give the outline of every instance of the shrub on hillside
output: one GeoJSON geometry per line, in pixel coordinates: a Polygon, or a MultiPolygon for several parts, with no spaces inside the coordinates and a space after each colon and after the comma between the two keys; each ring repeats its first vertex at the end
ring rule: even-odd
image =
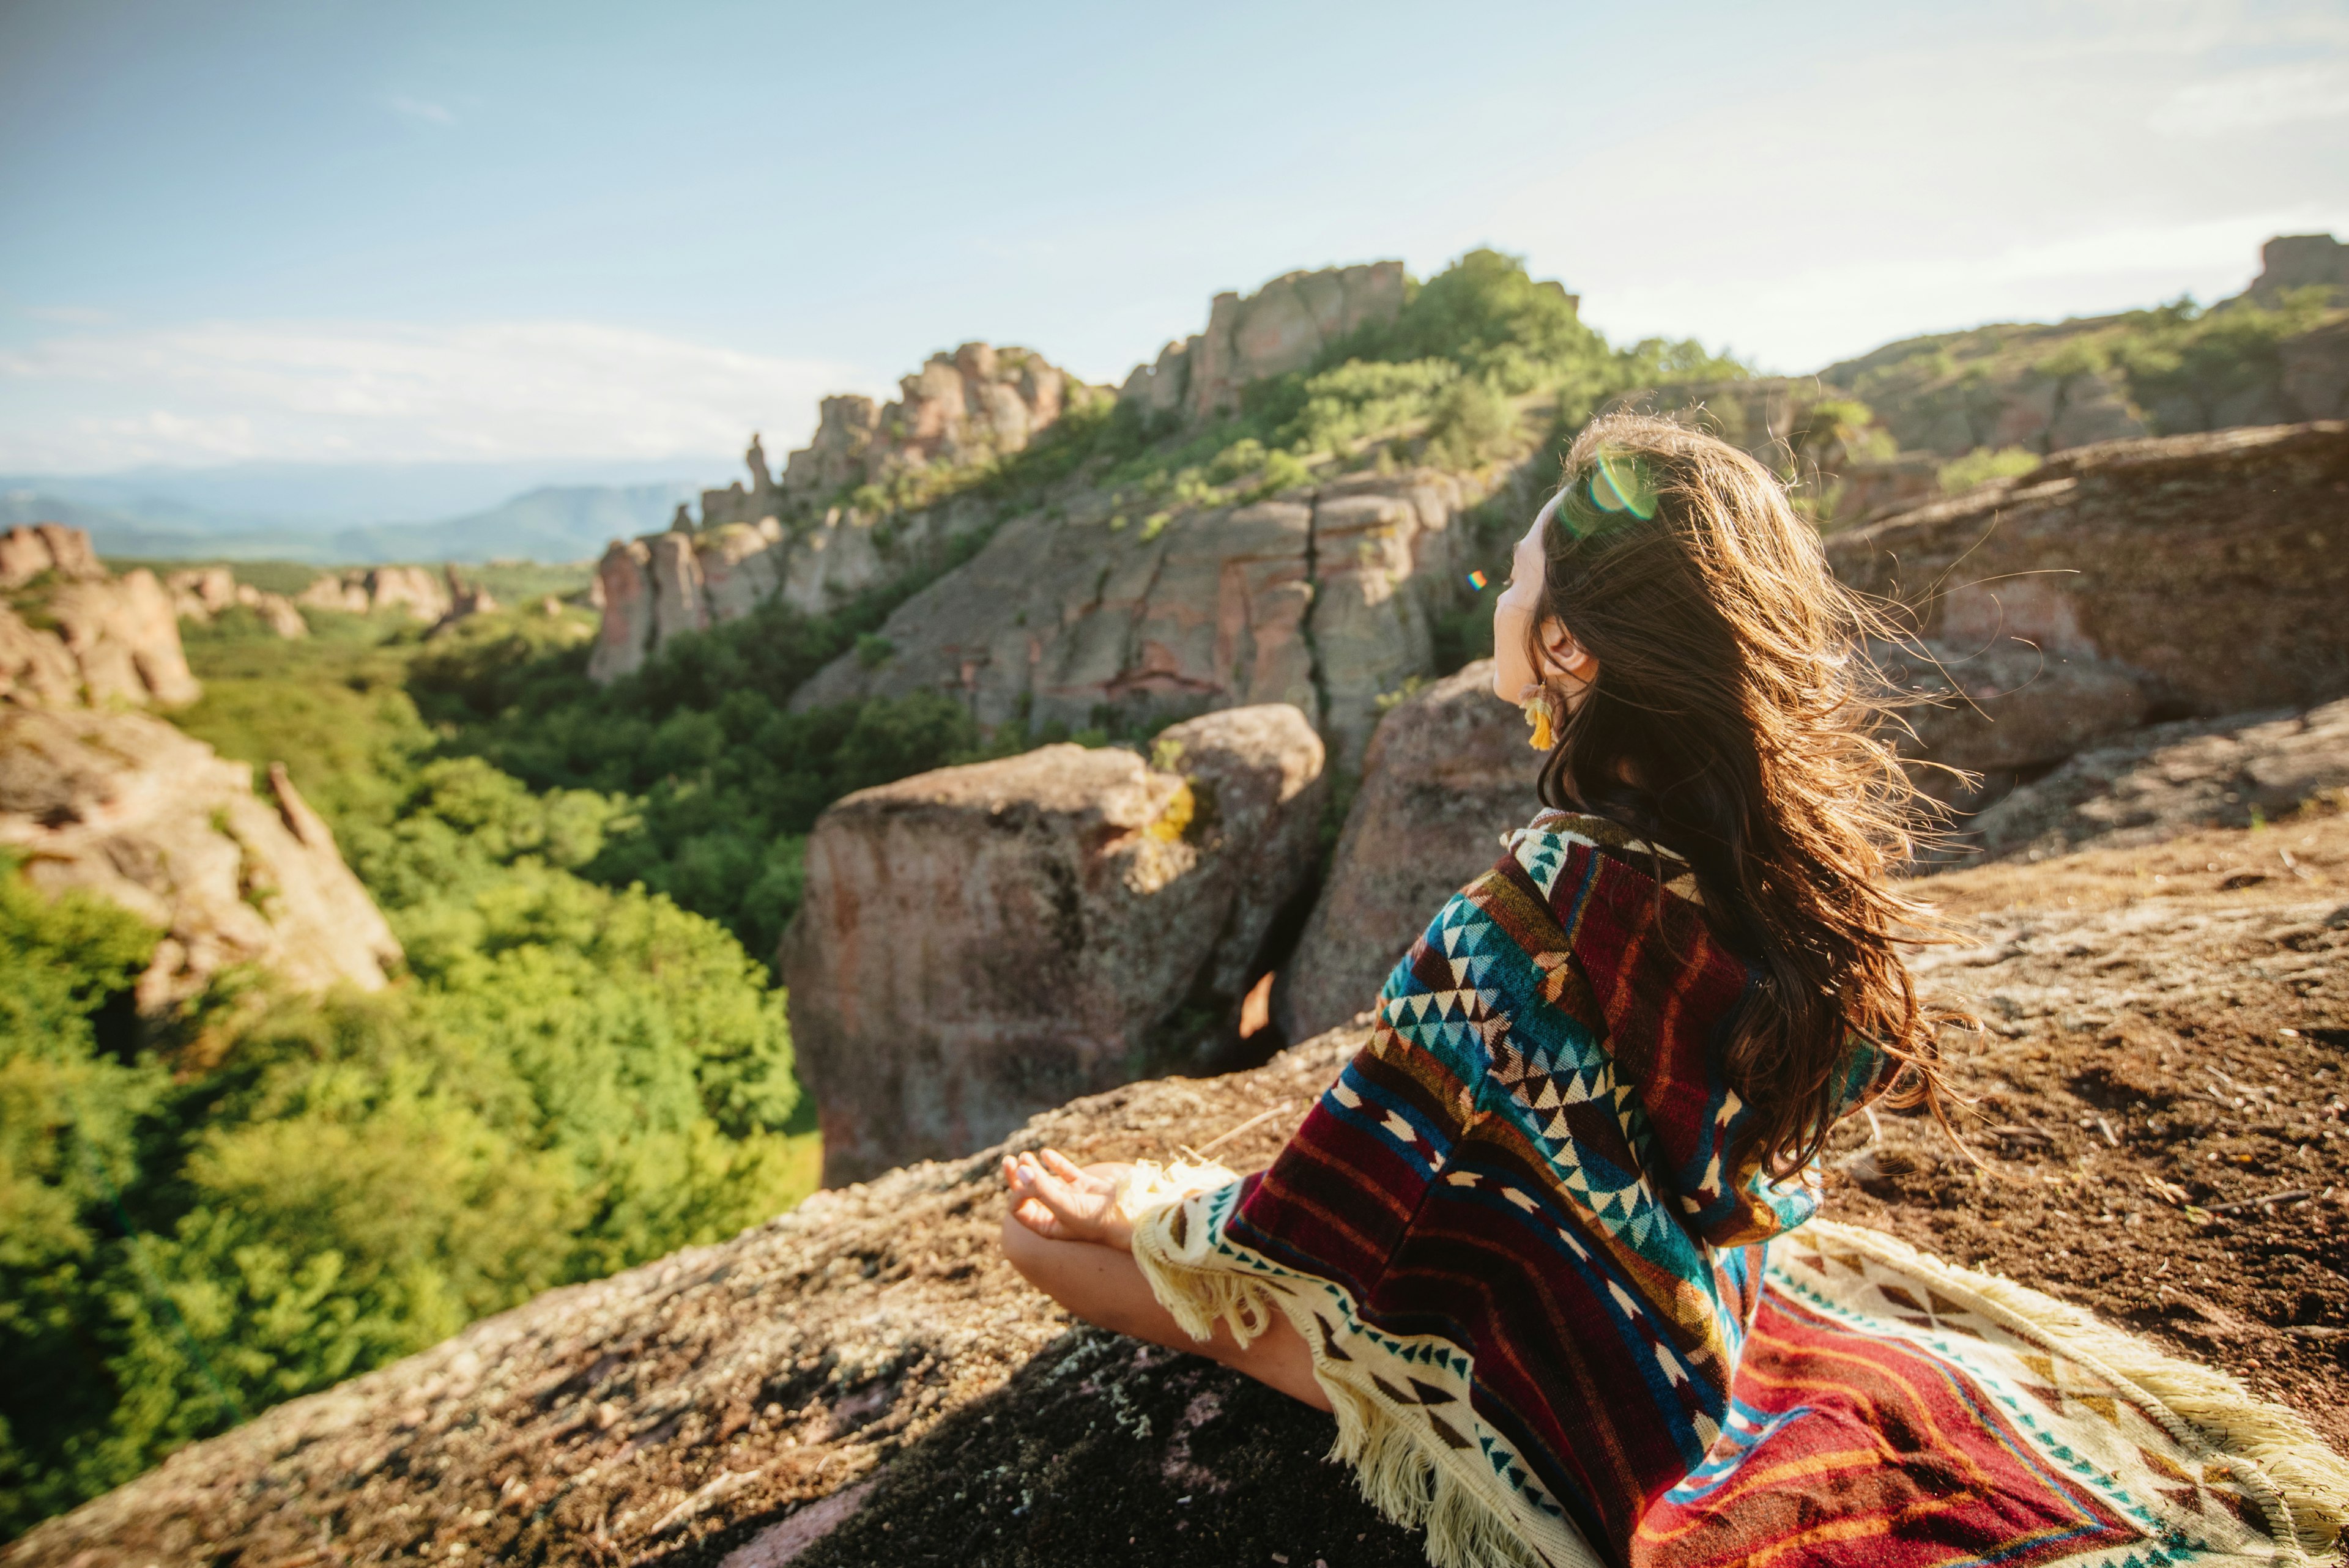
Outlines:
{"type": "Polygon", "coordinates": [[[2019,477],[2035,470],[2044,461],[2039,455],[2021,448],[1979,449],[1940,466],[1937,471],[1939,486],[1945,494],[1955,495],[1993,480],[2019,477]]]}

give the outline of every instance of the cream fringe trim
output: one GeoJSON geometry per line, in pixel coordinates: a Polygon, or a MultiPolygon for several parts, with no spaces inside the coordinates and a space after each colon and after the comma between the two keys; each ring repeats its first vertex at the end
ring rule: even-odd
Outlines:
{"type": "MultiPolygon", "coordinates": [[[[2349,1468],[2297,1413],[2254,1396],[2228,1374],[2171,1356],[2065,1302],[1999,1276],[1950,1264],[1884,1233],[1815,1219],[1805,1229],[1973,1302],[2012,1331],[2045,1342],[2113,1382],[2141,1392],[2144,1404],[2182,1446],[2209,1449],[2268,1516],[2271,1536],[2291,1559],[2328,1553],[2349,1527],[2349,1468]]],[[[1446,1467],[1375,1396],[1356,1388],[1325,1357],[1308,1303],[1257,1276],[1189,1264],[1174,1256],[1159,1228],[1174,1203],[1237,1179],[1220,1164],[1178,1161],[1167,1168],[1143,1161],[1119,1201],[1134,1224],[1133,1255],[1157,1298],[1194,1339],[1207,1340],[1221,1321],[1243,1348],[1270,1327],[1275,1309],[1288,1316],[1310,1349],[1317,1381],[1331,1402],[1340,1432],[1329,1458],[1351,1464],[1365,1500],[1404,1528],[1425,1527],[1427,1559],[1439,1568],[1603,1568],[1602,1561],[1568,1524],[1547,1558],[1523,1538],[1508,1517],[1446,1467]]]]}
{"type": "Polygon", "coordinates": [[[2349,1525],[2349,1468],[2297,1413],[2255,1396],[2225,1373],[2167,1354],[2142,1339],[2103,1323],[2079,1307],[1996,1275],[1949,1264],[1884,1233],[1815,1219],[1805,1228],[1846,1247],[1872,1253],[1900,1272],[1944,1285],[1992,1309],[1983,1315],[2011,1320],[2004,1326],[2039,1339],[2116,1383],[2140,1391],[2151,1411],[2183,1446],[2209,1448],[2269,1516],[2271,1536],[2286,1551],[2294,1541],[2308,1553],[2328,1553],[2349,1525]]]}
{"type": "Polygon", "coordinates": [[[1309,1304],[1256,1276],[1190,1264],[1174,1257],[1160,1230],[1167,1211],[1188,1196],[1226,1185],[1237,1178],[1219,1165],[1178,1161],[1165,1170],[1143,1161],[1121,1197],[1121,1208],[1133,1220],[1133,1255],[1157,1298],[1192,1338],[1206,1341],[1220,1321],[1243,1348],[1271,1326],[1276,1309],[1287,1315],[1310,1349],[1317,1381],[1330,1402],[1339,1431],[1328,1459],[1350,1464],[1365,1501],[1402,1528],[1424,1528],[1426,1556],[1437,1568],[1606,1568],[1570,1525],[1563,1524],[1549,1557],[1529,1545],[1508,1518],[1428,1451],[1416,1429],[1398,1418],[1375,1395],[1357,1388],[1326,1358],[1309,1304]]]}

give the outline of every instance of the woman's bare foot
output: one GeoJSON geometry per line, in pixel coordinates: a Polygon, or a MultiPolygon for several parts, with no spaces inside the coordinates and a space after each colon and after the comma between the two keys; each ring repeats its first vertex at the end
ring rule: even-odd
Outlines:
{"type": "Polygon", "coordinates": [[[1013,1215],[1022,1225],[1046,1240],[1097,1243],[1123,1251],[1131,1250],[1131,1225],[1118,1207],[1118,1196],[1133,1168],[1125,1163],[1102,1163],[1081,1168],[1055,1149],[1005,1157],[1001,1173],[1011,1196],[1013,1215]]]}

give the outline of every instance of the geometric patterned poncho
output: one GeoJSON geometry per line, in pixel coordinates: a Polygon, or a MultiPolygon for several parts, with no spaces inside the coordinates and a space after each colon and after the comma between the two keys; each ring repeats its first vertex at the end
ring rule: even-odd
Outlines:
{"type": "MultiPolygon", "coordinates": [[[[1907,1374],[1919,1322],[1948,1339],[1970,1296],[1963,1273],[1884,1262],[1882,1247],[1791,1253],[1804,1265],[1765,1288],[1767,1242],[1809,1222],[1819,1203],[1816,1173],[1785,1186],[1724,1163],[1745,1113],[1719,1070],[1731,1024],[1754,975],[1713,937],[1687,878],[1659,890],[1651,851],[1600,819],[1548,811],[1506,839],[1507,856],[1448,902],[1385,984],[1369,1045],[1348,1064],[1268,1169],[1240,1180],[1216,1167],[1182,1168],[1128,1194],[1136,1262],[1178,1322],[1203,1339],[1220,1317],[1244,1344],[1281,1311],[1306,1338],[1340,1425],[1335,1457],[1351,1460],[1369,1497],[1400,1522],[1425,1525],[1430,1560],[1444,1568],[1522,1563],[1731,1564],[1748,1561],[2029,1564],[2295,1560],[2236,1516],[2189,1525],[2179,1502],[2138,1504],[2164,1483],[2195,1504],[2251,1492],[2202,1488],[2212,1450],[2158,1411],[2143,1418],[2144,1464],[2105,1454],[2109,1496],[2011,1458],[2039,1436],[2069,1457],[2103,1451],[2056,1419],[2039,1431],[1993,1367],[1954,1405],[1936,1392],[1958,1373],[1907,1374]],[[1890,1385],[1923,1389],[1924,1413],[1851,1442],[1899,1401],[1851,1368],[1889,1345],[1890,1385]],[[1919,1497],[1959,1495],[1966,1506],[1920,1524],[1919,1497]],[[1771,1346],[1739,1380],[1759,1315],[1771,1346]],[[1872,1317],[1902,1301],[1928,1315],[1872,1317]],[[1836,1295],[1827,1256],[1850,1264],[1836,1295]]],[[[2049,1397],[2062,1347],[2032,1342],[2012,1381],[2049,1397]]],[[[1872,1049],[1852,1060],[1845,1097],[1855,1106],[1889,1079],[1872,1049]]]]}

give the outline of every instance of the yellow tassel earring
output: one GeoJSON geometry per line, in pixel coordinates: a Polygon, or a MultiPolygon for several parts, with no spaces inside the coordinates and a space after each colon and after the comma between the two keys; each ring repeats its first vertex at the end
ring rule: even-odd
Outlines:
{"type": "Polygon", "coordinates": [[[1554,738],[1548,698],[1546,692],[1524,706],[1525,717],[1533,731],[1528,743],[1535,750],[1546,753],[1553,748],[1554,738]]]}

